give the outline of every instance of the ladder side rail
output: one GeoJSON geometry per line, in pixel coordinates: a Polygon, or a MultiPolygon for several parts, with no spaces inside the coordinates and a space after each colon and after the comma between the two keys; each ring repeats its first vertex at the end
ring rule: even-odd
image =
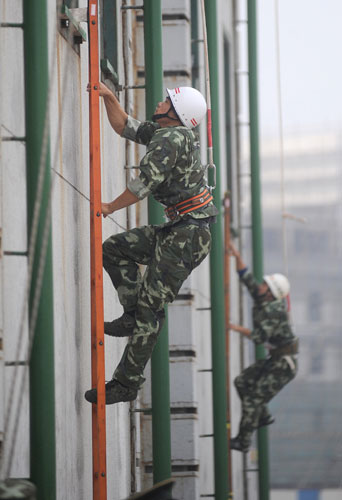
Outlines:
{"type": "Polygon", "coordinates": [[[91,264],[91,354],[92,376],[92,386],[97,388],[97,404],[92,404],[92,434],[93,456],[93,500],[106,500],[107,496],[106,471],[106,426],[105,403],[105,374],[104,341],[103,285],[102,256],[101,186],[100,128],[99,105],[99,59],[98,36],[98,0],[89,0],[88,7],[89,55],[89,140],[90,162],[90,242],[91,264]]]}

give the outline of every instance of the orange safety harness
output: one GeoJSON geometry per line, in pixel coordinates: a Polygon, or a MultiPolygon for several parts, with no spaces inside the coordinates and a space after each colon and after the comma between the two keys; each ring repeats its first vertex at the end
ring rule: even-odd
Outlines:
{"type": "Polygon", "coordinates": [[[178,215],[183,215],[203,207],[213,200],[213,197],[206,187],[201,193],[192,197],[182,201],[172,206],[165,208],[165,213],[170,220],[174,220],[178,215]]]}

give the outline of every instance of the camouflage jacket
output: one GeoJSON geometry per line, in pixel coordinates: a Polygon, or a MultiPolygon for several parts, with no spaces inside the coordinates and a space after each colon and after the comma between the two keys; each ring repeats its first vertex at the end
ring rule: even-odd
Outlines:
{"type": "Polygon", "coordinates": [[[258,295],[258,285],[251,272],[247,271],[240,275],[241,280],[245,285],[254,300],[253,313],[253,329],[251,334],[251,338],[256,344],[260,344],[266,342],[271,344],[275,347],[279,347],[292,341],[295,337],[290,326],[287,313],[285,301],[282,299],[275,299],[272,301],[261,301],[258,295]]]}
{"type": "MultiPolygon", "coordinates": [[[[122,136],[128,139],[147,146],[147,151],[140,163],[140,175],[129,182],[127,188],[140,199],[152,194],[155,199],[167,207],[171,206],[198,194],[206,187],[205,171],[201,163],[200,152],[200,146],[198,138],[194,131],[182,126],[160,128],[158,124],[151,122],[140,122],[129,116],[122,136]]],[[[186,214],[195,218],[204,218],[216,215],[218,211],[211,201],[207,206],[186,214]]],[[[173,222],[177,222],[181,217],[177,217],[173,222]]]]}

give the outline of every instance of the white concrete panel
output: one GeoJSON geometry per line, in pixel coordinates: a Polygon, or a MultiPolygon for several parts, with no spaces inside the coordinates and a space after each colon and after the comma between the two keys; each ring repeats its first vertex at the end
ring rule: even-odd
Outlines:
{"type": "Polygon", "coordinates": [[[297,490],[271,490],[270,500],[297,500],[297,490]]]}
{"type": "Polygon", "coordinates": [[[191,75],[191,45],[189,42],[191,38],[190,23],[185,20],[165,20],[163,23],[163,67],[164,71],[184,71],[191,75]],[[167,39],[170,43],[165,43],[167,39]]]}
{"type": "Polygon", "coordinates": [[[179,75],[177,74],[173,76],[171,75],[166,76],[168,77],[164,77],[163,84],[164,89],[168,88],[172,89],[173,88],[183,86],[192,86],[191,84],[191,80],[190,76],[184,75],[179,75]]]}
{"type": "Polygon", "coordinates": [[[170,357],[170,396],[171,406],[186,407],[197,407],[196,373],[197,364],[196,362],[196,358],[192,357],[170,357]]]}
{"type": "Polygon", "coordinates": [[[8,469],[8,464],[12,463],[11,467],[9,477],[29,477],[30,473],[29,464],[29,441],[30,437],[29,424],[29,380],[27,367],[17,367],[17,371],[14,366],[8,366],[4,368],[5,380],[5,417],[4,424],[8,423],[4,448],[4,463],[8,469]],[[11,416],[7,422],[7,414],[9,407],[9,403],[11,409],[9,414],[11,416]]]}
{"type": "MultiPolygon", "coordinates": [[[[191,56],[190,35],[190,23],[185,20],[164,20],[163,23],[162,37],[163,49],[163,71],[170,71],[187,72],[190,76],[191,72],[191,56]]],[[[136,34],[137,38],[137,66],[139,71],[144,71],[144,50],[143,27],[142,23],[139,23],[136,34]]]]}
{"type": "Polygon", "coordinates": [[[190,1],[188,0],[162,0],[162,14],[165,15],[181,15],[186,16],[189,20],[190,16],[190,1]]]}
{"type": "Polygon", "coordinates": [[[28,325],[28,314],[27,307],[24,319],[24,327],[20,330],[20,324],[22,315],[25,308],[24,303],[25,290],[27,274],[27,258],[18,256],[3,256],[4,265],[3,270],[3,283],[5,292],[3,296],[4,324],[4,356],[6,361],[20,361],[24,360],[27,353],[28,325]]]}
{"type": "MultiPolygon", "coordinates": [[[[168,306],[169,322],[169,342],[171,350],[173,345],[178,347],[176,348],[184,347],[189,348],[189,346],[194,346],[195,342],[195,338],[194,337],[196,333],[193,327],[193,315],[192,300],[177,300],[168,306]]],[[[182,287],[181,293],[187,293],[182,287]]]]}
{"type": "Polygon", "coordinates": [[[198,438],[198,421],[196,415],[184,414],[171,415],[171,440],[172,460],[178,464],[199,464],[198,438]]]}
{"type": "Polygon", "coordinates": [[[1,22],[22,22],[22,0],[1,0],[0,18],[1,22]]]}
{"type": "Polygon", "coordinates": [[[1,257],[0,259],[0,344],[1,342],[0,351],[0,441],[2,441],[2,435],[4,424],[4,415],[5,399],[4,401],[5,393],[5,380],[4,363],[3,340],[3,291],[4,287],[3,278],[3,262],[1,257]]]}
{"type": "Polygon", "coordinates": [[[88,103],[88,95],[86,91],[86,83],[81,78],[81,64],[80,57],[70,47],[66,40],[58,34],[57,37],[57,80],[56,91],[58,96],[57,100],[52,102],[52,113],[55,117],[54,124],[55,128],[57,125],[57,116],[59,116],[61,121],[61,132],[58,136],[58,129],[53,130],[51,140],[52,162],[55,156],[55,147],[58,146],[59,158],[59,163],[53,167],[74,186],[87,197],[89,198],[89,181],[88,156],[84,157],[83,141],[88,131],[88,124],[83,122],[83,109],[88,103]]]}
{"type": "Polygon", "coordinates": [[[198,473],[194,472],[190,472],[173,472],[172,476],[176,481],[172,491],[173,493],[172,497],[175,499],[198,500],[199,496],[199,488],[198,473]]]}
{"type": "Polygon", "coordinates": [[[209,437],[199,438],[200,462],[200,476],[199,485],[200,495],[211,495],[215,493],[214,478],[214,454],[213,439],[209,437]]]}
{"type": "Polygon", "coordinates": [[[338,488],[340,489],[330,489],[322,490],[320,493],[320,500],[341,500],[342,498],[342,488],[338,488]]]}
{"type": "Polygon", "coordinates": [[[3,212],[2,219],[2,251],[18,251],[23,252],[27,251],[27,225],[26,192],[26,163],[25,144],[16,142],[2,142],[1,147],[1,163],[0,167],[2,171],[2,208],[3,212]]]}
{"type": "MultiPolygon", "coordinates": [[[[1,76],[0,85],[1,107],[1,136],[18,136],[23,137],[25,134],[25,115],[24,92],[24,76],[23,53],[23,31],[19,28],[1,28],[0,35],[1,52],[0,59],[0,66],[1,76]]],[[[9,1],[1,5],[3,11],[11,5],[9,1]]],[[[17,16],[13,15],[7,17],[12,18],[12,22],[18,22],[17,20],[13,21],[17,16]]],[[[5,14],[6,22],[9,22],[5,14]]]]}
{"type": "Polygon", "coordinates": [[[152,418],[151,414],[146,414],[142,419],[141,431],[142,441],[142,460],[141,464],[143,468],[147,465],[152,465],[152,418]]]}

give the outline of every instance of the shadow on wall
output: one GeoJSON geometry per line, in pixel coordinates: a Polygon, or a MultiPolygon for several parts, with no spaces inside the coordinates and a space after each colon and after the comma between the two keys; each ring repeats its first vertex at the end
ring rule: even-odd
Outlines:
{"type": "Polygon", "coordinates": [[[140,499],[151,500],[176,500],[172,495],[172,489],[174,485],[175,481],[174,479],[168,479],[163,481],[156,484],[151,488],[142,492],[136,493],[132,496],[129,497],[125,500],[136,500],[140,499]]]}

